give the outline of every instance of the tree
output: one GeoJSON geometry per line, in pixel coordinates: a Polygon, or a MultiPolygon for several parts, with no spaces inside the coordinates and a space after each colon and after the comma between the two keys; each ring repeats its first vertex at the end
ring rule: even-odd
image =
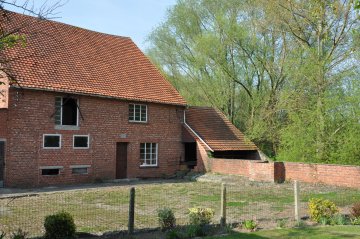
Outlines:
{"type": "Polygon", "coordinates": [[[335,155],[343,155],[340,160],[345,160],[345,155],[356,155],[355,146],[348,154],[342,144],[344,138],[352,138],[350,129],[358,129],[356,122],[359,122],[359,112],[355,109],[359,102],[356,93],[359,73],[355,68],[358,64],[358,36],[359,20],[354,9],[360,5],[351,0],[294,1],[282,0],[258,0],[254,1],[222,0],[218,1],[204,0],[179,0],[175,7],[169,11],[167,20],[152,33],[149,38],[151,45],[148,53],[152,60],[159,66],[190,104],[198,105],[209,104],[223,111],[227,116],[268,154],[283,159],[323,162],[335,162],[335,155]]]}

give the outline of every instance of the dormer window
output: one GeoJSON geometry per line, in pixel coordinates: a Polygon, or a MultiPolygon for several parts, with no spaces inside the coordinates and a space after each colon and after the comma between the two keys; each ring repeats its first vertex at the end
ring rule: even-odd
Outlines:
{"type": "Polygon", "coordinates": [[[55,117],[55,123],[56,125],[69,126],[78,126],[79,121],[78,117],[79,119],[78,99],[67,97],[56,97],[55,100],[55,106],[56,110],[55,117]]]}
{"type": "Polygon", "coordinates": [[[132,122],[141,122],[146,123],[147,121],[147,105],[139,104],[129,104],[129,121],[132,122]]]}

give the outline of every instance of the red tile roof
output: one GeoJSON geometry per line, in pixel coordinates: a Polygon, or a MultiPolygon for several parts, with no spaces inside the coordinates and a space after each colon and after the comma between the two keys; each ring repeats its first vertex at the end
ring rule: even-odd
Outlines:
{"type": "Polygon", "coordinates": [[[2,26],[5,21],[7,30],[13,30],[21,27],[21,33],[26,35],[26,47],[17,46],[2,52],[9,62],[7,66],[16,77],[21,87],[27,88],[101,96],[123,99],[179,105],[186,105],[185,101],[170,83],[163,77],[159,71],[133,42],[130,38],[104,34],[53,21],[45,20],[6,11],[8,19],[4,19],[4,16],[0,16],[2,26]]]}
{"type": "Polygon", "coordinates": [[[256,150],[258,149],[255,144],[246,138],[243,133],[234,126],[226,117],[226,116],[219,111],[213,108],[209,107],[191,107],[186,110],[186,122],[195,133],[214,151],[241,150],[256,150]]]}

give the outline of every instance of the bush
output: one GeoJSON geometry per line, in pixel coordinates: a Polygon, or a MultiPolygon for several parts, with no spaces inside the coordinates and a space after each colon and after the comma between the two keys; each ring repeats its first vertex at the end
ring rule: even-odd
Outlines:
{"type": "Polygon", "coordinates": [[[358,218],[353,218],[349,219],[351,220],[351,224],[354,225],[360,225],[360,217],[356,217],[358,218]]]}
{"type": "Polygon", "coordinates": [[[257,227],[257,224],[255,220],[244,220],[243,224],[242,224],[244,228],[251,231],[255,231],[257,227]]]}
{"type": "Polygon", "coordinates": [[[12,239],[26,239],[28,233],[19,228],[16,232],[12,233],[11,238],[12,239]]]}
{"type": "Polygon", "coordinates": [[[191,225],[203,225],[210,224],[211,221],[214,215],[214,210],[213,210],[209,208],[190,208],[189,211],[189,220],[191,225]]]}
{"type": "Polygon", "coordinates": [[[346,225],[348,224],[348,220],[345,216],[340,214],[337,214],[335,215],[331,218],[330,223],[332,225],[346,225]]]}
{"type": "Polygon", "coordinates": [[[309,209],[310,217],[313,221],[318,222],[325,220],[329,220],[339,211],[337,207],[333,202],[319,198],[313,198],[309,200],[309,209]]]}
{"type": "Polygon", "coordinates": [[[46,216],[44,225],[45,229],[45,238],[50,239],[70,239],[75,238],[76,227],[73,218],[70,213],[64,212],[59,212],[59,213],[52,215],[46,216]]]}
{"type": "Polygon", "coordinates": [[[351,209],[351,214],[353,218],[360,218],[360,202],[358,202],[354,204],[351,209]]]}
{"type": "Polygon", "coordinates": [[[0,239],[4,239],[6,235],[6,233],[2,231],[0,231],[0,239]]]}
{"type": "Polygon", "coordinates": [[[174,229],[170,229],[166,234],[166,239],[183,239],[187,237],[181,232],[182,231],[176,228],[172,228],[174,229]]]}
{"type": "Polygon", "coordinates": [[[206,235],[203,229],[203,226],[198,224],[192,224],[187,227],[187,233],[186,233],[188,238],[199,237],[205,236],[206,235]]]}
{"type": "Polygon", "coordinates": [[[163,208],[158,210],[158,219],[160,226],[163,231],[166,230],[170,229],[175,227],[176,223],[176,219],[173,212],[170,208],[163,208]]]}

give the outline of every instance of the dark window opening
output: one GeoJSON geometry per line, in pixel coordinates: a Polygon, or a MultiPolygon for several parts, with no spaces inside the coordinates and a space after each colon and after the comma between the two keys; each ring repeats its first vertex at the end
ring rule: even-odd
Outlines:
{"type": "Polygon", "coordinates": [[[77,103],[77,99],[69,98],[63,98],[62,103],[62,125],[77,125],[78,114],[77,103]]]}
{"type": "Polygon", "coordinates": [[[241,159],[256,160],[260,159],[260,156],[257,150],[230,150],[228,151],[214,151],[213,153],[213,157],[216,158],[235,159],[241,159]]]}
{"type": "Polygon", "coordinates": [[[49,176],[54,175],[59,175],[60,173],[60,169],[42,169],[42,175],[47,175],[47,176],[51,175],[49,176]]]}
{"type": "Polygon", "coordinates": [[[74,136],[74,148],[88,148],[89,146],[89,137],[87,136],[74,136]]]}
{"type": "Polygon", "coordinates": [[[44,135],[44,139],[42,140],[44,140],[43,145],[44,148],[60,148],[60,135],[44,135]]]}
{"type": "Polygon", "coordinates": [[[193,143],[184,143],[185,151],[185,161],[181,164],[183,164],[187,165],[188,169],[193,169],[197,164],[197,143],[195,142],[191,142],[193,143]]]}
{"type": "Polygon", "coordinates": [[[88,168],[86,167],[83,167],[79,168],[72,168],[72,174],[88,174],[88,168]]]}

